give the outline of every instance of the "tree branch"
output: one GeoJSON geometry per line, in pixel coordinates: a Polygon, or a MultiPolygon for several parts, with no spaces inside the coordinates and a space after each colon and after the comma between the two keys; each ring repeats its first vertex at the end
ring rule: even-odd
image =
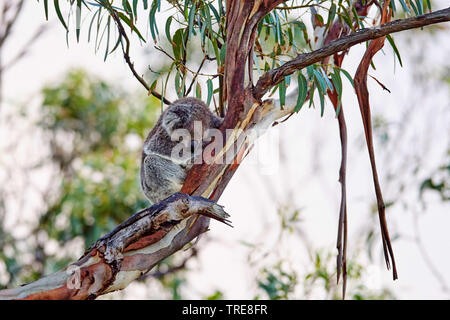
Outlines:
{"type": "Polygon", "coordinates": [[[117,25],[118,31],[121,38],[125,39],[126,45],[125,49],[121,41],[123,54],[126,62],[133,74],[136,79],[143,85],[147,92],[162,101],[168,106],[172,103],[164,97],[159,93],[152,89],[150,87],[144,79],[137,72],[134,67],[134,63],[131,60],[129,53],[130,45],[130,41],[127,35],[119,17],[116,12],[113,8],[107,8],[111,16],[117,25]]]}
{"type": "Polygon", "coordinates": [[[207,199],[176,193],[163,201],[137,213],[121,224],[90,247],[80,259],[66,268],[48,276],[18,288],[0,291],[0,299],[93,299],[100,295],[124,288],[132,281],[138,278],[152,268],[163,259],[178,250],[191,241],[198,235],[208,230],[209,221],[206,217],[215,219],[228,224],[228,215],[221,206],[207,199]],[[187,230],[186,226],[191,218],[201,214],[200,223],[196,224],[196,230],[187,230]]]}
{"type": "Polygon", "coordinates": [[[261,99],[267,93],[269,89],[282,81],[287,76],[295,72],[319,61],[338,52],[346,50],[355,45],[366,41],[371,40],[385,36],[389,34],[411,29],[418,28],[437,23],[450,21],[450,7],[444,9],[412,18],[396,20],[376,27],[364,29],[350,34],[333,41],[327,45],[317,50],[307,53],[301,54],[292,60],[277,68],[267,71],[258,81],[253,91],[256,99],[261,99]]]}

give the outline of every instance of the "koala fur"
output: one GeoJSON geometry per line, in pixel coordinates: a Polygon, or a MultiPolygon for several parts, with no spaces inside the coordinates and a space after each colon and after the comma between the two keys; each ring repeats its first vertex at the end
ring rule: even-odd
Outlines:
{"type": "MultiPolygon", "coordinates": [[[[191,139],[194,139],[194,121],[201,121],[203,131],[198,136],[201,138],[206,130],[210,128],[219,128],[223,121],[223,119],[214,115],[209,109],[205,103],[198,99],[189,97],[180,99],[174,102],[163,112],[155,125],[145,140],[142,155],[140,173],[141,188],[148,199],[153,203],[157,203],[180,190],[185,180],[187,171],[192,167],[193,161],[192,156],[186,157],[181,160],[172,158],[171,156],[173,148],[181,141],[172,141],[171,136],[176,129],[185,129],[189,132],[191,139]]],[[[191,148],[197,143],[202,141],[192,141],[191,148]]]]}

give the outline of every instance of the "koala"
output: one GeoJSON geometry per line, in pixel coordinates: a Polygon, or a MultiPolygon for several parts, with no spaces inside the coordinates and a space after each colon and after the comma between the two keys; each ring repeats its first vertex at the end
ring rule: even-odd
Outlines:
{"type": "Polygon", "coordinates": [[[182,98],[174,102],[163,112],[155,125],[148,135],[144,143],[142,154],[140,173],[140,177],[141,187],[145,195],[153,204],[158,203],[169,196],[181,190],[185,180],[187,172],[192,166],[195,159],[197,146],[202,143],[202,139],[204,132],[210,128],[219,128],[224,120],[213,114],[209,109],[206,104],[198,99],[189,97],[187,98],[182,98]],[[189,134],[190,139],[183,139],[185,143],[191,143],[183,150],[191,150],[185,155],[180,155],[176,152],[176,157],[173,157],[174,148],[181,143],[177,138],[180,131],[174,132],[178,129],[185,129],[184,132],[189,134]],[[194,122],[201,122],[201,128],[202,132],[194,132],[199,126],[194,122]]]}

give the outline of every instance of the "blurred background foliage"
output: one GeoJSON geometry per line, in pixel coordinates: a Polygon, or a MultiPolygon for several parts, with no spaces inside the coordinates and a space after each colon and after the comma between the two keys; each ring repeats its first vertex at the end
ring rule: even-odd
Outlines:
{"type": "Polygon", "coordinates": [[[48,230],[49,237],[62,241],[68,241],[74,237],[82,235],[87,246],[93,242],[102,234],[121,222],[132,213],[146,206],[147,202],[143,198],[139,188],[138,178],[139,162],[139,148],[148,129],[152,127],[156,116],[154,112],[155,106],[151,99],[143,99],[139,102],[126,96],[119,89],[92,77],[82,71],[72,71],[61,83],[43,90],[42,120],[38,124],[47,132],[52,152],[51,159],[60,169],[60,192],[46,213],[41,217],[39,228],[48,230]],[[133,104],[127,102],[134,100],[133,104]]]}
{"type": "Polygon", "coordinates": [[[1,258],[5,261],[9,279],[3,286],[14,283],[20,283],[35,280],[45,273],[56,271],[81,253],[63,249],[75,239],[82,239],[85,247],[132,214],[148,204],[141,193],[139,183],[140,146],[146,133],[153,125],[156,118],[157,103],[151,98],[141,97],[129,97],[118,88],[92,76],[81,70],[73,70],[59,83],[46,87],[42,91],[43,100],[39,117],[36,123],[36,130],[41,130],[46,139],[43,143],[49,150],[48,157],[36,164],[35,169],[51,163],[54,168],[52,185],[45,192],[47,208],[40,216],[38,225],[33,229],[35,259],[37,263],[32,263],[26,268],[19,268],[17,258],[20,254],[11,237],[6,234],[1,236],[1,258]],[[54,239],[61,250],[53,250],[60,252],[68,252],[67,256],[48,255],[44,252],[45,244],[54,239]]]}
{"type": "MultiPolygon", "coordinates": [[[[44,87],[41,92],[42,100],[36,115],[26,108],[14,117],[33,120],[31,131],[40,137],[39,143],[43,156],[33,167],[22,170],[29,175],[44,168],[51,173],[50,182],[40,189],[43,205],[34,213],[39,217],[21,237],[4,228],[9,197],[6,185],[0,185],[0,288],[17,286],[61,269],[80,255],[87,246],[132,214],[148,205],[139,187],[140,150],[143,140],[160,113],[161,104],[159,100],[136,93],[123,92],[119,84],[110,83],[83,70],[72,70],[58,81],[44,87]]],[[[306,236],[302,226],[302,210],[288,203],[279,206],[276,225],[270,231],[276,233],[276,247],[252,243],[242,243],[248,250],[248,263],[254,271],[254,291],[250,294],[256,299],[292,299],[318,297],[340,299],[341,289],[336,283],[335,248],[316,248],[306,236]],[[294,264],[288,255],[278,250],[300,239],[308,254],[308,263],[301,266],[294,264]]],[[[217,98],[224,51],[223,16],[215,13],[208,1],[185,1],[184,7],[172,9],[173,17],[191,16],[189,24],[177,25],[175,17],[167,29],[174,31],[165,42],[167,31],[160,28],[161,40],[157,49],[171,53],[173,60],[159,61],[146,76],[161,92],[173,90],[181,96],[193,88],[191,95],[203,96],[204,101],[212,97],[211,108],[217,98]],[[215,56],[215,64],[206,59],[200,82],[191,70],[202,70],[202,65],[197,57],[215,56]],[[178,44],[183,40],[188,41],[189,55],[182,55],[178,44]],[[173,81],[167,88],[169,76],[173,81]]],[[[387,176],[384,187],[401,186],[390,193],[387,205],[411,207],[410,198],[403,198],[406,188],[415,190],[422,205],[426,206],[429,194],[443,202],[450,201],[450,148],[447,156],[435,169],[423,172],[420,165],[422,154],[409,158],[405,156],[401,163],[384,171],[387,176]]],[[[303,20],[289,21],[286,10],[280,9],[265,18],[259,31],[260,37],[255,55],[255,72],[278,66],[294,52],[308,51],[312,46],[303,20]],[[278,36],[286,41],[284,45],[276,46],[278,36]]],[[[386,288],[374,288],[367,285],[371,272],[367,267],[379,242],[375,206],[371,218],[360,231],[362,241],[348,259],[348,282],[347,297],[353,299],[393,299],[395,295],[386,288]]],[[[208,237],[198,244],[165,260],[139,282],[152,285],[150,296],[159,298],[182,299],[189,284],[189,261],[196,258],[198,251],[208,242],[208,237]]],[[[378,143],[388,151],[379,148],[381,155],[397,153],[392,141],[405,142],[401,135],[407,123],[397,127],[381,114],[374,114],[374,133],[378,143]]],[[[105,17],[97,27],[97,34],[112,24],[106,12],[98,9],[97,20],[102,12],[105,17]]],[[[214,290],[208,294],[202,294],[204,299],[234,298],[219,290],[214,290]]],[[[450,72],[448,68],[439,81],[447,84],[450,92],[450,72]]],[[[107,38],[103,38],[106,45],[105,58],[113,51],[107,38]]],[[[348,12],[338,9],[338,18],[345,22],[348,12]]],[[[321,12],[327,24],[331,7],[327,7],[321,12]]],[[[157,8],[149,18],[155,28],[157,8]]],[[[400,18],[405,15],[400,5],[396,10],[400,18]]],[[[430,75],[419,74],[423,84],[430,75]]],[[[20,195],[18,202],[25,201],[27,195],[20,195]]],[[[410,10],[409,16],[420,14],[415,10],[410,10]]],[[[126,297],[125,291],[115,296],[126,297]]],[[[315,73],[315,77],[321,79],[321,73],[315,73]]],[[[218,6],[215,11],[222,12],[218,6]]]]}

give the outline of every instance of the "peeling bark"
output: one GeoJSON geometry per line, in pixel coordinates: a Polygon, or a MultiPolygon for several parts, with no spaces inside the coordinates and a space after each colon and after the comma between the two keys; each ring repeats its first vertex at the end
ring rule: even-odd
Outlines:
{"type": "Polygon", "coordinates": [[[228,224],[228,215],[221,206],[210,200],[177,193],[157,204],[137,213],[92,245],[77,262],[72,263],[67,268],[41,279],[18,288],[0,291],[0,299],[93,299],[100,295],[124,288],[132,281],[148,271],[165,257],[180,249],[200,234],[208,230],[209,217],[228,224]],[[198,215],[202,215],[194,229],[189,232],[186,227],[191,219],[198,215]]]}

